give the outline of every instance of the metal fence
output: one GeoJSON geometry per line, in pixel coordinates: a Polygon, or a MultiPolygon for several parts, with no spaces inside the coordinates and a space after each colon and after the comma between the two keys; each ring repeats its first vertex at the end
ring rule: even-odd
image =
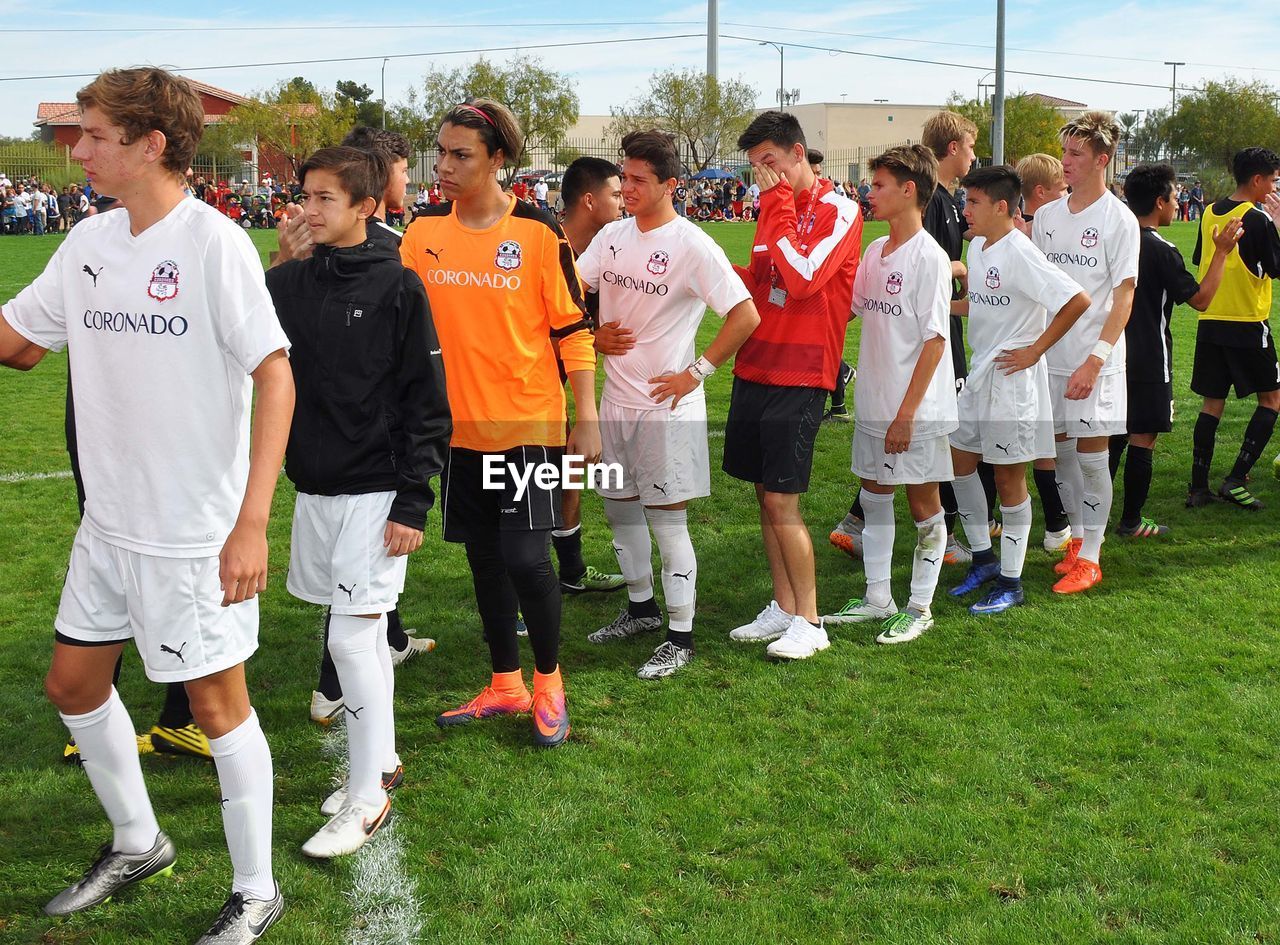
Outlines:
{"type": "Polygon", "coordinates": [[[0,171],[4,172],[13,180],[35,176],[44,180],[59,179],[69,174],[73,168],[70,146],[32,141],[0,145],[0,171]]]}
{"type": "MultiPolygon", "coordinates": [[[[620,162],[620,139],[605,137],[601,138],[566,138],[540,144],[527,150],[521,170],[562,172],[569,162],[581,156],[591,156],[620,162]]],[[[868,163],[888,148],[914,143],[911,139],[889,143],[824,151],[824,176],[836,179],[851,181],[856,185],[861,178],[869,176],[868,163]]],[[[746,180],[750,180],[750,167],[745,153],[737,150],[720,153],[709,165],[722,168],[746,180]]],[[[433,149],[415,152],[410,161],[410,178],[415,182],[430,182],[436,159],[433,149]]],[[[680,141],[678,145],[683,161],[690,175],[697,169],[688,145],[680,141]]]]}

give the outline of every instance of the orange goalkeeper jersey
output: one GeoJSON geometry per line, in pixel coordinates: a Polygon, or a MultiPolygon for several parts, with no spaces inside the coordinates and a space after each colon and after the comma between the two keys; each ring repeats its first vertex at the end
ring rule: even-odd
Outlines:
{"type": "Polygon", "coordinates": [[[595,369],[593,342],[584,320],[585,308],[571,249],[556,221],[546,212],[513,198],[506,213],[492,227],[476,231],[460,223],[451,203],[428,207],[406,230],[401,246],[402,263],[419,275],[427,291],[442,350],[453,429],[451,446],[485,452],[502,452],[521,445],[561,446],[565,443],[566,403],[552,340],[557,339],[566,371],[595,369]]]}

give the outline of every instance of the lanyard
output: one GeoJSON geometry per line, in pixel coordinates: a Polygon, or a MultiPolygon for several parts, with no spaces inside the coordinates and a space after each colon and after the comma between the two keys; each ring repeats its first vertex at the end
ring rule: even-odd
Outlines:
{"type": "MultiPolygon", "coordinates": [[[[816,223],[816,205],[818,201],[819,181],[815,176],[814,183],[810,189],[807,208],[797,221],[796,233],[800,240],[799,249],[802,255],[806,253],[809,247],[808,238],[811,236],[816,223]]],[[[779,283],[776,265],[771,260],[770,267],[770,283],[772,287],[778,287],[779,283]]]]}

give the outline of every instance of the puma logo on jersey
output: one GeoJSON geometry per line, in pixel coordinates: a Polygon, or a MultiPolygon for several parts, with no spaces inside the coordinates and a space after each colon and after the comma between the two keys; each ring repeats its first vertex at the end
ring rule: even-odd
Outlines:
{"type": "Polygon", "coordinates": [[[1092,424],[1091,420],[1081,419],[1080,422],[1092,430],[1092,424]]]}
{"type": "Polygon", "coordinates": [[[1056,231],[1051,231],[1045,230],[1045,234],[1048,239],[1052,240],[1056,231]]]}
{"type": "Polygon", "coordinates": [[[668,483],[664,482],[664,484],[660,485],[654,483],[652,487],[661,492],[664,496],[668,494],[667,491],[667,487],[668,483]]]}
{"type": "Polygon", "coordinates": [[[185,640],[177,650],[173,649],[166,644],[161,643],[159,648],[161,652],[165,652],[175,656],[185,665],[185,659],[182,652],[187,644],[185,640]]]}
{"type": "Polygon", "coordinates": [[[883,463],[883,467],[891,472],[894,471],[894,467],[886,462],[883,463]]]}
{"type": "Polygon", "coordinates": [[[429,248],[424,248],[424,253],[433,257],[438,263],[441,262],[440,255],[443,251],[443,246],[440,251],[433,250],[429,248]]]}
{"type": "Polygon", "coordinates": [[[1003,445],[997,443],[995,448],[999,449],[1007,454],[1010,452],[1007,447],[1003,445]]]}
{"type": "Polygon", "coordinates": [[[81,270],[92,278],[94,287],[96,288],[96,282],[98,277],[105,267],[100,267],[97,272],[93,271],[86,263],[81,270]]]}
{"type": "Polygon", "coordinates": [[[616,260],[616,257],[621,250],[621,248],[616,248],[612,245],[608,247],[612,254],[612,258],[616,260]]]}
{"type": "Polygon", "coordinates": [[[352,601],[352,595],[356,584],[353,584],[351,588],[349,589],[339,582],[336,587],[348,595],[349,603],[352,601]]]}
{"type": "Polygon", "coordinates": [[[225,808],[226,804],[230,801],[230,799],[225,797],[221,799],[221,808],[225,808]]]}

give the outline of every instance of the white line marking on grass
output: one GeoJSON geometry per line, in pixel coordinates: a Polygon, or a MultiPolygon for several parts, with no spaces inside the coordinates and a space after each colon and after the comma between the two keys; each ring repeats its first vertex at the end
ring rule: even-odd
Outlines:
{"type": "MultiPolygon", "coordinates": [[[[349,945],[396,945],[417,941],[424,925],[422,902],[409,868],[407,850],[393,816],[356,855],[352,867],[352,886],[345,893],[352,910],[351,924],[345,937],[349,945]]],[[[335,765],[334,786],[341,786],[346,776],[347,760],[346,726],[340,723],[332,725],[322,738],[322,751],[335,765]]]]}
{"type": "Polygon", "coordinates": [[[20,483],[44,480],[53,480],[71,478],[73,474],[70,470],[60,470],[55,472],[41,473],[26,473],[20,472],[0,474],[0,483],[20,483]]]}
{"type": "Polygon", "coordinates": [[[724,430],[714,429],[709,431],[708,432],[708,438],[724,438],[725,434],[724,430]]]}

